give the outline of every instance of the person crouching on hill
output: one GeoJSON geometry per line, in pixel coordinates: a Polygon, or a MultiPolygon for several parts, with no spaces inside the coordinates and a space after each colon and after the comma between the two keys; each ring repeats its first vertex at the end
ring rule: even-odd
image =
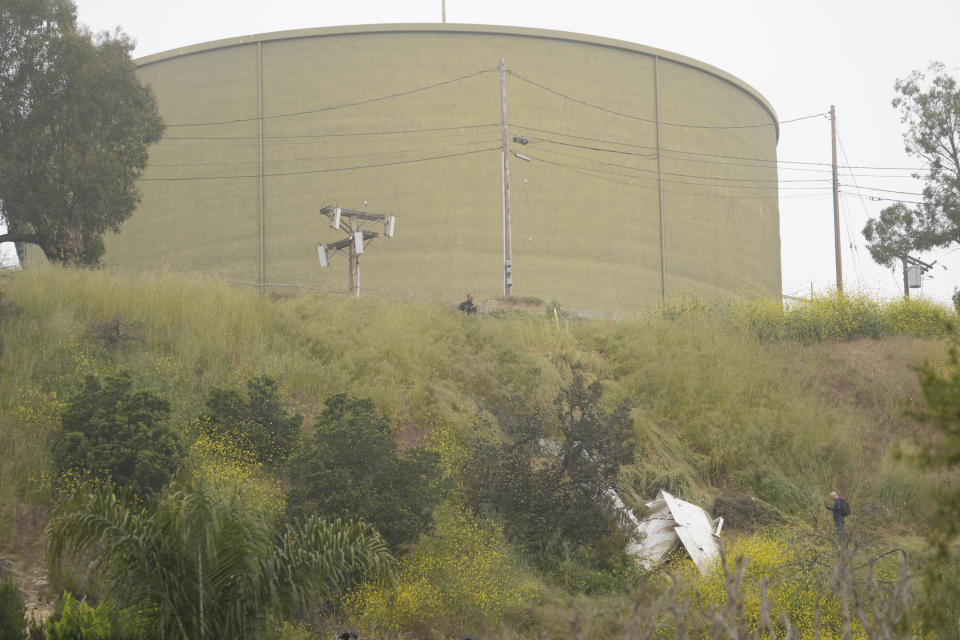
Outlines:
{"type": "Polygon", "coordinates": [[[469,314],[473,314],[477,313],[477,307],[474,303],[472,294],[468,293],[466,300],[459,304],[458,310],[464,313],[469,314]]]}

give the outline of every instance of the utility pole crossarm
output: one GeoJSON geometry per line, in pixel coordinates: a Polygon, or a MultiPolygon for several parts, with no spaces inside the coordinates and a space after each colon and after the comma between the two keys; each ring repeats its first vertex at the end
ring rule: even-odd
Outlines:
{"type": "MultiPolygon", "coordinates": [[[[381,222],[387,220],[391,214],[373,214],[357,210],[345,208],[341,208],[342,215],[348,217],[354,217],[360,219],[371,221],[377,221],[381,222]]],[[[323,207],[320,211],[321,214],[326,215],[332,215],[336,208],[334,207],[323,207]]]]}
{"type": "Polygon", "coordinates": [[[341,240],[327,244],[326,247],[329,250],[340,250],[345,248],[349,246],[353,242],[353,238],[346,238],[341,240]]]}
{"type": "Polygon", "coordinates": [[[344,232],[348,237],[330,243],[317,245],[318,256],[322,268],[328,266],[328,252],[348,250],[349,286],[351,296],[359,297],[359,257],[372,239],[382,237],[393,238],[395,226],[395,216],[388,214],[374,214],[352,209],[347,209],[330,206],[320,207],[319,213],[329,218],[331,227],[344,232]],[[381,222],[384,226],[383,233],[369,231],[364,228],[373,222],[381,222]],[[359,220],[366,221],[366,225],[359,225],[359,220]]]}

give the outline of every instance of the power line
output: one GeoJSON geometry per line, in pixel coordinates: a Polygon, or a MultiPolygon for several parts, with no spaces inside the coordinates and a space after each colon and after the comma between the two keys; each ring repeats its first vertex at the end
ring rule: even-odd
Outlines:
{"type": "MultiPolygon", "coordinates": [[[[656,190],[654,186],[646,186],[632,182],[626,182],[603,177],[607,176],[615,176],[637,180],[655,181],[654,179],[634,175],[588,168],[561,162],[549,160],[535,155],[530,155],[533,159],[546,164],[558,166],[588,174],[601,179],[616,183],[643,189],[656,190]]],[[[748,196],[720,195],[664,189],[664,193],[669,193],[721,199],[759,199],[778,200],[778,195],[762,196],[748,196]]],[[[775,186],[761,187],[710,184],[678,180],[671,180],[665,179],[664,182],[673,184],[731,189],[776,190],[775,186]]],[[[827,187],[793,187],[793,189],[804,190],[816,190],[823,191],[827,187]]],[[[808,194],[794,197],[807,197],[820,194],[808,194]]],[[[779,199],[787,199],[792,196],[779,196],[779,199]]],[[[789,186],[784,189],[791,189],[789,186]]]]}
{"type": "Polygon", "coordinates": [[[545,142],[565,146],[610,153],[646,158],[654,161],[657,157],[657,153],[642,153],[609,149],[601,147],[571,143],[554,140],[548,138],[536,137],[532,136],[529,138],[535,142],[545,142]]]}
{"type": "Polygon", "coordinates": [[[870,201],[885,202],[893,202],[916,205],[925,204],[921,201],[910,201],[899,199],[878,196],[866,195],[861,195],[840,190],[841,194],[853,197],[862,197],[870,201]]]}
{"type": "MultiPolygon", "coordinates": [[[[545,152],[595,163],[610,166],[657,175],[657,170],[645,169],[601,161],[574,154],[565,153],[545,148],[539,148],[545,152]]],[[[670,172],[660,172],[664,175],[697,179],[704,179],[737,181],[778,183],[778,179],[749,179],[727,178],[715,176],[707,176],[670,172]]],[[[720,188],[748,189],[777,189],[776,184],[764,186],[736,185],[730,185],[696,182],[692,182],[685,180],[664,180],[668,182],[683,184],[693,184],[704,186],[720,188]]],[[[828,187],[782,187],[786,189],[824,189],[828,187]]],[[[624,177],[641,177],[631,174],[625,174],[617,172],[607,172],[613,175],[618,175],[624,177]]],[[[827,180],[803,180],[800,182],[824,182],[827,180]]],[[[540,160],[544,159],[531,156],[540,160]]]]}
{"type": "MultiPolygon", "coordinates": [[[[777,178],[741,178],[692,174],[665,171],[659,172],[654,169],[647,169],[602,161],[575,154],[565,153],[543,147],[539,147],[542,151],[592,162],[599,164],[657,175],[661,174],[676,177],[733,182],[754,182],[779,184],[785,182],[831,182],[827,179],[786,179],[782,180],[777,178]]],[[[711,184],[707,186],[725,186],[711,184]]]]}
{"type": "MultiPolygon", "coordinates": [[[[767,165],[782,165],[786,164],[797,165],[831,167],[832,163],[826,162],[800,161],[792,160],[761,158],[720,154],[715,154],[681,149],[663,148],[660,151],[691,155],[698,155],[713,158],[735,159],[763,163],[767,165]]],[[[560,131],[539,128],[521,124],[513,124],[515,128],[523,130],[556,135],[577,139],[608,144],[612,144],[634,148],[656,150],[656,146],[642,145],[621,140],[612,140],[608,138],[600,138],[560,131]]],[[[925,169],[917,167],[889,167],[869,165],[844,165],[843,168],[852,169],[902,171],[920,172],[925,169]]],[[[779,166],[780,169],[800,171],[804,169],[779,166]]],[[[683,159],[689,161],[708,162],[705,160],[683,159]]],[[[764,166],[762,165],[745,164],[741,166],[764,166]]],[[[829,168],[822,171],[829,172],[829,168]]]]}
{"type": "MultiPolygon", "coordinates": [[[[845,150],[840,134],[839,127],[837,129],[837,138],[843,158],[849,164],[850,160],[845,150]]],[[[865,202],[861,196],[859,200],[867,220],[870,217],[865,202]]],[[[857,183],[855,174],[850,170],[849,174],[853,180],[858,193],[860,193],[860,189],[857,183]]],[[[859,260],[859,248],[856,244],[855,247],[855,260],[859,260]]],[[[849,224],[848,225],[848,235],[850,235],[849,224]]],[[[859,268],[862,269],[862,263],[859,268]]],[[[853,244],[852,239],[850,244],[853,244]]]]}
{"type": "MultiPolygon", "coordinates": [[[[651,124],[658,124],[657,120],[621,112],[581,99],[572,96],[553,88],[525,77],[513,71],[509,71],[510,75],[550,93],[576,103],[618,116],[636,120],[651,124]]],[[[739,129],[769,127],[825,116],[825,113],[820,113],[776,122],[741,125],[699,125],[661,121],[659,125],[677,127],[703,129],[739,129]]]]}
{"type": "Polygon", "coordinates": [[[858,187],[856,188],[872,191],[876,191],[886,193],[891,193],[901,195],[905,195],[922,196],[925,195],[921,192],[913,192],[887,189],[876,187],[866,186],[858,187]]]}
{"type": "Polygon", "coordinates": [[[167,127],[188,127],[221,125],[296,116],[335,110],[377,102],[405,96],[433,89],[458,82],[498,70],[494,69],[483,69],[479,71],[440,82],[382,96],[374,97],[352,102],[306,110],[272,115],[243,118],[230,120],[186,123],[167,123],[167,127]]]}
{"type": "MultiPolygon", "coordinates": [[[[325,169],[270,173],[264,173],[262,177],[273,177],[299,175],[328,173],[361,169],[410,164],[428,161],[465,156],[495,150],[501,150],[499,146],[477,150],[415,159],[363,165],[325,169]]],[[[218,176],[205,176],[174,178],[141,178],[140,181],[174,182],[183,181],[260,178],[261,174],[252,175],[218,176]]]]}
{"type": "MultiPolygon", "coordinates": [[[[444,145],[438,145],[423,147],[408,148],[389,151],[381,151],[366,153],[300,157],[270,160],[264,160],[264,163],[307,162],[323,160],[352,158],[357,157],[381,156],[394,154],[446,149],[483,144],[493,144],[500,141],[485,139],[444,145]]],[[[242,161],[205,162],[187,163],[149,163],[148,168],[159,167],[221,166],[259,164],[259,159],[242,161]]]]}
{"type": "MultiPolygon", "coordinates": [[[[499,126],[499,122],[479,124],[415,129],[388,130],[357,132],[322,133],[278,136],[262,136],[266,140],[305,139],[309,140],[323,138],[350,137],[375,136],[401,134],[435,132],[444,132],[457,130],[481,128],[499,126]]],[[[251,135],[249,136],[165,136],[160,142],[176,140],[180,141],[235,140],[251,140],[258,141],[261,136],[251,135]]]]}

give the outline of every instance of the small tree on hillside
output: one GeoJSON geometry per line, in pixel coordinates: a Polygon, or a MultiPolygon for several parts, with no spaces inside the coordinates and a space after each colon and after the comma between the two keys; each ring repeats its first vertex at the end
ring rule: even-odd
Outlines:
{"type": "Polygon", "coordinates": [[[560,456],[564,470],[574,482],[589,489],[595,498],[599,498],[610,485],[615,484],[621,465],[633,463],[636,445],[633,435],[633,420],[630,415],[631,405],[626,401],[620,402],[612,412],[604,411],[601,405],[602,386],[599,380],[586,384],[580,364],[572,366],[573,379],[569,385],[561,390],[554,401],[561,431],[564,436],[560,456]]]}
{"type": "Polygon", "coordinates": [[[25,615],[26,610],[24,601],[15,584],[8,579],[0,583],[0,640],[22,640],[26,637],[27,623],[25,615]]]}
{"type": "Polygon", "coordinates": [[[101,379],[89,375],[79,390],[69,397],[61,413],[62,433],[57,435],[52,447],[55,466],[61,472],[72,469],[85,470],[95,477],[110,480],[141,495],[158,491],[171,477],[179,465],[183,455],[183,445],[169,423],[170,403],[164,398],[150,390],[135,390],[129,374],[124,372],[101,379]]]}
{"type": "Polygon", "coordinates": [[[280,396],[278,382],[268,375],[248,379],[246,399],[236,389],[218,388],[211,390],[206,402],[206,410],[200,417],[200,424],[207,433],[216,437],[228,436],[236,439],[255,453],[259,461],[274,466],[282,464],[292,452],[299,440],[303,416],[288,411],[280,396]]]}
{"type": "Polygon", "coordinates": [[[537,557],[542,566],[549,557],[553,560],[567,548],[579,549],[579,556],[587,559],[588,568],[608,572],[621,566],[626,536],[605,492],[615,483],[621,465],[633,462],[635,451],[629,402],[620,403],[612,412],[601,407],[602,385],[598,380],[587,385],[580,365],[574,365],[572,382],[560,391],[555,401],[559,430],[563,438],[555,452],[546,442],[547,430],[540,414],[525,407],[520,398],[496,410],[501,427],[507,436],[507,442],[479,442],[475,445],[470,468],[465,471],[464,483],[471,500],[479,509],[491,508],[500,516],[510,537],[537,557]]]}
{"type": "MultiPolygon", "coordinates": [[[[932,633],[934,638],[960,638],[960,550],[957,545],[960,534],[960,490],[955,483],[949,483],[940,492],[937,511],[929,536],[936,553],[926,568],[919,618],[923,627],[932,633]]],[[[960,348],[954,346],[950,352],[950,367],[946,370],[939,366],[927,363],[919,369],[920,380],[925,406],[910,413],[916,419],[933,427],[934,437],[921,442],[920,462],[926,469],[941,473],[946,471],[954,475],[960,470],[960,348]]]]}
{"type": "Polygon", "coordinates": [[[358,517],[374,525],[392,546],[413,542],[430,521],[433,508],[441,496],[438,454],[416,446],[400,452],[393,437],[390,421],[369,399],[358,399],[340,393],[328,399],[324,410],[317,419],[313,436],[296,455],[291,457],[289,467],[290,490],[288,500],[291,514],[300,517],[316,514],[325,517],[358,517]]]}

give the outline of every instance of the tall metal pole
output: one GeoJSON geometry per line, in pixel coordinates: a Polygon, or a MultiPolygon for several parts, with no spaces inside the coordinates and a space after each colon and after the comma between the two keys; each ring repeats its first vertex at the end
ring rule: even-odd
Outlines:
{"type": "Polygon", "coordinates": [[[446,4],[445,0],[442,0],[442,22],[446,24],[446,4]]]}
{"type": "Polygon", "coordinates": [[[507,118],[506,81],[504,59],[500,58],[498,67],[500,80],[501,114],[502,141],[503,191],[503,223],[504,267],[504,298],[510,298],[512,291],[512,255],[511,232],[510,194],[509,173],[509,156],[507,132],[507,118]]]}
{"type": "Polygon", "coordinates": [[[264,203],[264,186],[263,107],[262,60],[262,42],[258,42],[258,116],[259,160],[259,273],[260,293],[265,294],[265,226],[264,203]]]}
{"type": "Polygon", "coordinates": [[[665,303],[666,299],[665,274],[664,208],[663,203],[662,176],[661,132],[660,123],[659,80],[659,56],[654,56],[654,75],[655,85],[654,89],[655,105],[656,139],[657,174],[659,219],[660,270],[661,274],[661,292],[662,302],[665,303]]]}
{"type": "Polygon", "coordinates": [[[359,297],[359,266],[358,255],[356,249],[356,244],[353,240],[356,236],[358,228],[357,217],[351,214],[349,217],[350,236],[352,240],[349,245],[349,284],[350,294],[354,297],[359,297]]]}
{"type": "Polygon", "coordinates": [[[843,294],[843,288],[841,246],[839,212],[839,192],[837,154],[836,117],[835,106],[831,104],[830,110],[832,153],[833,204],[834,222],[835,244],[836,280],[837,294],[843,294]]]}

